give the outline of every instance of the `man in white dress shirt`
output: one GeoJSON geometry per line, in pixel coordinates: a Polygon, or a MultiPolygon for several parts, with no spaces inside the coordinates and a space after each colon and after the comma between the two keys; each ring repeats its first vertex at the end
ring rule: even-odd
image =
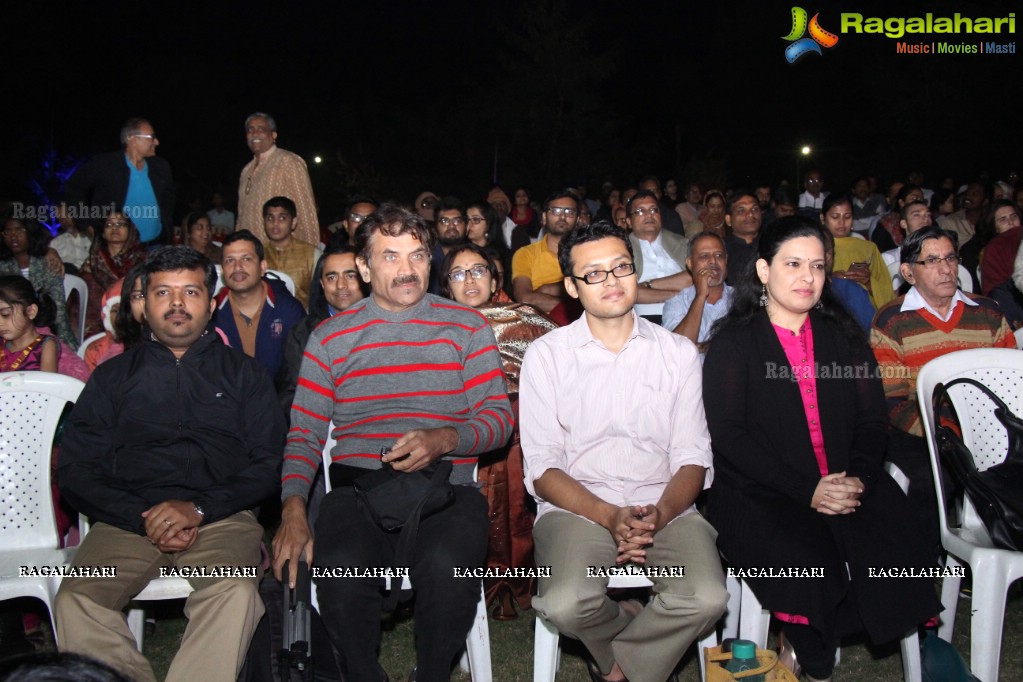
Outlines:
{"type": "Polygon", "coordinates": [[[673,670],[689,645],[711,627],[724,611],[727,596],[713,529],[695,509],[695,498],[712,483],[712,456],[702,400],[702,374],[697,352],[692,342],[648,322],[634,312],[638,289],[631,244],[624,230],[603,221],[574,228],[559,244],[559,260],[568,294],[579,301],[586,312],[580,319],[533,342],[524,357],[520,388],[520,420],[526,487],[539,503],[534,538],[537,565],[550,567],[550,577],[540,579],[533,607],[563,633],[583,641],[591,655],[591,676],[611,681],[660,682],[675,678],[673,670]],[[609,572],[644,570],[655,586],[649,604],[611,601],[606,592],[609,572]]]}
{"type": "Polygon", "coordinates": [[[656,324],[660,323],[664,302],[692,283],[692,279],[686,270],[685,263],[689,243],[685,237],[662,229],[662,209],[655,193],[642,189],[628,200],[626,207],[632,231],[629,237],[635,257],[636,273],[639,289],[636,312],[656,324]]]}

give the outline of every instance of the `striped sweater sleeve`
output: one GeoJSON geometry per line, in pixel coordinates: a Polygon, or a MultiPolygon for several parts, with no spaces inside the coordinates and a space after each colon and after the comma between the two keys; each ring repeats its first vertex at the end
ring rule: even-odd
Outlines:
{"type": "Polygon", "coordinates": [[[318,343],[309,343],[306,348],[302,361],[291,410],[290,428],[286,442],[282,472],[282,501],[294,495],[307,496],[321,462],[321,455],[331,424],[335,405],[333,385],[329,362],[324,346],[318,343]]]}
{"type": "Polygon", "coordinates": [[[502,447],[511,436],[513,425],[512,411],[507,396],[496,339],[489,324],[485,323],[473,332],[464,350],[463,373],[468,412],[466,421],[453,424],[460,440],[453,454],[458,455],[477,455],[502,447]]]}

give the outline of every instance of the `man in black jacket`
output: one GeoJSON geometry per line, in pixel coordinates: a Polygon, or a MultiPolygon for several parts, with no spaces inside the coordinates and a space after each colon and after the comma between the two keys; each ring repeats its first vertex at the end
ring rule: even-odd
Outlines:
{"type": "Polygon", "coordinates": [[[155,681],[149,662],[137,651],[121,610],[153,579],[165,574],[186,577],[194,589],[184,609],[190,621],[167,677],[168,681],[235,680],[263,608],[257,592],[262,530],[251,510],[275,493],[286,428],[269,375],[257,362],[223,344],[208,325],[213,308],[214,267],[204,256],[186,247],[167,247],[154,252],[145,267],[142,281],[149,338],[142,344],[98,367],[73,410],[64,436],[57,479],[64,498],[95,523],[73,559],[76,570],[62,581],[55,608],[59,649],[96,656],[137,681],[155,681]]]}
{"type": "Polygon", "coordinates": [[[146,243],[169,243],[173,235],[173,216],[175,189],[169,162],[155,155],[159,142],[152,124],[141,118],[133,118],[126,121],[120,132],[122,151],[101,154],[92,158],[69,179],[65,190],[64,203],[79,216],[81,222],[92,224],[95,229],[111,210],[123,210],[133,221],[139,230],[140,240],[146,243]]]}

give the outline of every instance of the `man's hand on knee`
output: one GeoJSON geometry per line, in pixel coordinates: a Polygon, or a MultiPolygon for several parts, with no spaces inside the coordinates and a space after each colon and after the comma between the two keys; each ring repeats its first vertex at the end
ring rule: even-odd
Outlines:
{"type": "Polygon", "coordinates": [[[203,518],[196,510],[195,504],[191,502],[178,500],[167,500],[152,507],[142,513],[147,537],[155,544],[167,543],[180,531],[198,527],[201,523],[203,518]]]}
{"type": "Polygon", "coordinates": [[[289,561],[289,588],[295,588],[297,571],[293,570],[304,553],[307,562],[311,566],[313,559],[313,538],[307,521],[305,500],[299,496],[291,496],[282,505],[282,522],[272,542],[274,559],[273,564],[274,576],[281,581],[283,564],[289,561]]]}
{"type": "Polygon", "coordinates": [[[170,553],[182,552],[190,548],[195,541],[198,535],[198,528],[191,528],[186,530],[178,531],[171,539],[155,543],[156,546],[161,552],[170,553]]]}

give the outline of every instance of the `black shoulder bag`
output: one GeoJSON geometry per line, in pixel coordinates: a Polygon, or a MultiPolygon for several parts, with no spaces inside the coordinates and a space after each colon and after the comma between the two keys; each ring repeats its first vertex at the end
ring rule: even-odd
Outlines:
{"type": "Polygon", "coordinates": [[[982,383],[969,378],[960,378],[935,386],[932,403],[939,454],[958,482],[966,491],[996,546],[1013,551],[1023,551],[1023,421],[1013,414],[1003,401],[982,383]],[[947,388],[958,384],[968,384],[983,392],[995,404],[994,415],[1008,432],[1008,450],[1005,460],[983,471],[978,471],[972,454],[956,431],[940,424],[942,402],[948,397],[947,388]]]}
{"type": "MultiPolygon", "coordinates": [[[[449,460],[441,459],[418,471],[408,473],[394,470],[390,464],[382,463],[381,469],[371,470],[334,463],[329,467],[332,487],[351,486],[360,505],[375,524],[386,532],[400,532],[394,558],[394,567],[407,567],[412,565],[420,521],[450,505],[454,499],[454,489],[449,480],[453,465],[449,460]]],[[[384,603],[384,610],[391,613],[396,607],[401,586],[400,579],[392,578],[390,591],[384,603]]]]}

